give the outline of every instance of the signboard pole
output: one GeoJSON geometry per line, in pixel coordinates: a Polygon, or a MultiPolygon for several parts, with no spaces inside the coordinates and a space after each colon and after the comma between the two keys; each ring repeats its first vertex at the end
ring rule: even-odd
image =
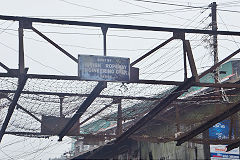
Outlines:
{"type": "MultiPolygon", "coordinates": [[[[103,35],[103,46],[104,56],[108,55],[107,54],[106,41],[106,39],[108,27],[104,26],[101,27],[101,28],[103,35]]],[[[107,82],[104,82],[104,86],[107,87],[107,82]]]]}
{"type": "Polygon", "coordinates": [[[103,46],[104,52],[104,56],[106,56],[106,38],[108,27],[104,26],[102,27],[101,28],[103,35],[103,46]]]}

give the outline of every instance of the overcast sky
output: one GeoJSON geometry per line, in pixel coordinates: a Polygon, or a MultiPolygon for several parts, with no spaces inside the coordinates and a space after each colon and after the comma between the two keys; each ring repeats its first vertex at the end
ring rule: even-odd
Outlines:
{"type": "MultiPolygon", "coordinates": [[[[145,2],[134,0],[83,0],[79,1],[75,0],[53,0],[49,1],[45,0],[40,1],[26,0],[17,1],[15,0],[2,1],[0,7],[0,15],[20,16],[85,21],[125,24],[182,28],[210,29],[211,18],[209,15],[212,10],[205,8],[213,1],[202,0],[194,1],[166,0],[168,1],[149,0],[145,2]],[[163,5],[162,1],[168,3],[163,5]],[[162,2],[160,3],[149,3],[152,2],[162,2]]],[[[29,73],[44,74],[73,75],[77,75],[77,64],[42,39],[30,30],[25,30],[24,35],[24,46],[26,65],[29,69],[29,73]]],[[[68,26],[34,23],[33,26],[42,32],[77,58],[77,54],[103,55],[103,49],[102,35],[101,28],[73,26],[68,26]]],[[[0,146],[0,159],[45,159],[58,157],[65,152],[69,151],[71,147],[71,139],[65,138],[61,143],[57,142],[57,138],[44,139],[26,138],[5,135],[0,146]]],[[[130,58],[131,62],[165,40],[171,37],[172,33],[143,31],[113,29],[109,29],[107,40],[107,55],[111,56],[126,57],[130,58]]],[[[180,41],[175,40],[136,66],[140,68],[140,78],[145,79],[172,80],[183,80],[183,74],[182,47],[180,41]]],[[[18,68],[18,39],[17,35],[18,23],[11,21],[4,21],[0,20],[0,61],[11,68],[18,68]]],[[[240,0],[226,0],[224,1],[217,1],[219,11],[217,15],[219,30],[239,31],[240,26],[239,15],[240,0]]],[[[187,34],[186,36],[190,41],[199,73],[212,65],[213,58],[211,54],[211,48],[208,41],[210,37],[207,35],[187,34]]],[[[226,36],[219,36],[219,58],[220,60],[234,51],[238,48],[240,42],[238,37],[226,36]]],[[[6,72],[1,67],[0,72],[6,72]]]]}

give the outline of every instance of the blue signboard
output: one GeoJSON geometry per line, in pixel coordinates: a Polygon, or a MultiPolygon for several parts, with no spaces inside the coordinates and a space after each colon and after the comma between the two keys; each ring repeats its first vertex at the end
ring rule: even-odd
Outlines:
{"type": "Polygon", "coordinates": [[[130,62],[129,58],[116,57],[104,56],[84,55],[79,55],[78,58],[78,73],[79,77],[83,80],[107,81],[117,81],[126,82],[130,80],[130,62]]]}
{"type": "Polygon", "coordinates": [[[211,153],[210,157],[211,155],[212,158],[210,159],[219,159],[217,160],[224,159],[229,159],[227,160],[232,159],[239,159],[240,158],[239,154],[235,154],[221,153],[211,153]]]}
{"type": "Polygon", "coordinates": [[[209,138],[212,139],[227,139],[229,136],[229,132],[230,120],[224,120],[220,122],[219,122],[209,129],[209,138]]]}

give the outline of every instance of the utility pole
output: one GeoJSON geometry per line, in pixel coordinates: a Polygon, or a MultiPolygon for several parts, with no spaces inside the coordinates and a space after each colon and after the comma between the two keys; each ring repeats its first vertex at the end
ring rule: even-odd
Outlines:
{"type": "MultiPolygon", "coordinates": [[[[211,27],[212,25],[212,31],[217,31],[218,27],[217,26],[217,22],[216,9],[217,7],[216,2],[212,2],[214,3],[211,3],[211,12],[212,22],[211,27]]],[[[214,65],[218,63],[218,45],[217,34],[213,35],[213,49],[214,61],[214,65]]],[[[215,68],[217,69],[215,70],[214,75],[215,83],[218,83],[219,73],[219,68],[215,68]]]]}
{"type": "MultiPolygon", "coordinates": [[[[212,31],[217,31],[217,22],[216,9],[217,5],[216,2],[214,2],[209,5],[211,8],[211,14],[212,20],[211,24],[212,28],[212,31]]],[[[217,34],[213,34],[213,40],[212,44],[213,48],[214,64],[214,65],[218,63],[218,47],[217,34]]],[[[204,156],[205,159],[210,159],[210,145],[208,144],[203,144],[204,156]]],[[[214,79],[215,83],[218,83],[219,81],[219,68],[216,68],[214,72],[214,79]]],[[[208,140],[209,138],[209,129],[208,129],[201,134],[203,134],[203,138],[208,140]]],[[[219,90],[220,89],[216,88],[216,93],[219,94],[219,90]]],[[[217,109],[216,107],[216,111],[217,113],[217,109]]]]}

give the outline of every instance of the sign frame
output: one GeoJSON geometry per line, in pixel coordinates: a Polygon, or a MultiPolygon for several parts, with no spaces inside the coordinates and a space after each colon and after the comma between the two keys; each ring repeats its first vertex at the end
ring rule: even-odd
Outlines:
{"type": "Polygon", "coordinates": [[[81,80],[99,81],[120,82],[129,82],[130,80],[130,58],[121,57],[105,56],[93,55],[89,55],[79,54],[78,57],[78,76],[79,76],[81,80]]]}

